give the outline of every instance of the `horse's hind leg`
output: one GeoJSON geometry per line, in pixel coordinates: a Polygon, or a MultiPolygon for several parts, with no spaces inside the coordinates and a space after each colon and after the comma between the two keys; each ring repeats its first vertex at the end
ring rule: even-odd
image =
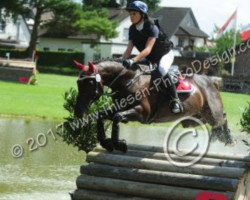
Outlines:
{"type": "Polygon", "coordinates": [[[226,117],[226,113],[225,115],[222,102],[221,97],[218,90],[215,88],[211,86],[211,87],[206,89],[207,104],[206,104],[204,108],[203,113],[206,117],[208,122],[212,127],[212,139],[216,138],[220,141],[225,143],[226,144],[232,144],[234,143],[229,129],[226,117]]]}
{"type": "Polygon", "coordinates": [[[228,127],[228,122],[226,117],[226,113],[225,112],[223,116],[224,118],[224,124],[221,126],[217,127],[213,127],[212,130],[212,138],[215,137],[219,139],[217,140],[224,142],[227,146],[227,144],[231,145],[235,143],[235,142],[232,137],[231,134],[230,129],[228,127]]]}

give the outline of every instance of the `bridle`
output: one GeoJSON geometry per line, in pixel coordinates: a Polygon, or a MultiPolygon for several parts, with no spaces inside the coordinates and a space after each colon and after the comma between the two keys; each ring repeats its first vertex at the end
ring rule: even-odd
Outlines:
{"type": "MultiPolygon", "coordinates": [[[[78,80],[91,79],[95,79],[96,84],[95,95],[95,99],[99,97],[98,96],[100,93],[100,88],[103,88],[102,80],[101,76],[98,72],[98,68],[92,63],[90,61],[88,66],[84,66],[84,65],[76,61],[74,61],[75,64],[77,68],[86,73],[81,77],[80,76],[78,80]]],[[[120,77],[124,74],[124,71],[126,74],[126,69],[124,68],[116,78],[110,83],[108,87],[111,87],[118,79],[120,77]]],[[[105,91],[106,92],[101,91],[102,95],[105,96],[112,96],[118,92],[109,93],[111,92],[105,91]]]]}
{"type": "Polygon", "coordinates": [[[103,86],[101,82],[102,79],[101,78],[100,74],[99,73],[88,75],[83,75],[81,78],[80,76],[78,80],[82,81],[88,79],[94,79],[95,81],[95,94],[94,92],[95,96],[94,94],[93,99],[92,101],[94,101],[98,98],[100,94],[103,94],[103,91],[99,88],[103,88],[103,86]]]}

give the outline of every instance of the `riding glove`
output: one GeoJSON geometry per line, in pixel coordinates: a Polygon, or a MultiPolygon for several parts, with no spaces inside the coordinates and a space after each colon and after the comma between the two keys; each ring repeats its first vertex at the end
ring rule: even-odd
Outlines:
{"type": "Polygon", "coordinates": [[[127,59],[123,60],[123,66],[128,69],[131,69],[134,63],[135,62],[131,59],[127,59]]]}

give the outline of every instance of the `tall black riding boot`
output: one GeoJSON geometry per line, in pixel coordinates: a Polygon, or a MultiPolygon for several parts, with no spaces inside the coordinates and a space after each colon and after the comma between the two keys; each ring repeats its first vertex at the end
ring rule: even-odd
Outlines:
{"type": "Polygon", "coordinates": [[[179,113],[183,112],[183,107],[181,102],[179,98],[176,90],[176,86],[171,77],[169,74],[167,74],[163,77],[165,85],[164,83],[164,85],[168,88],[165,88],[169,91],[170,91],[171,100],[170,105],[171,111],[176,114],[179,113]]]}

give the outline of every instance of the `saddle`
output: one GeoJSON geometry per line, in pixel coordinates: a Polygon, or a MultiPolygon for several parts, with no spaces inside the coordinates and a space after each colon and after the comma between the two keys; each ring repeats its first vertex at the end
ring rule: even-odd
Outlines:
{"type": "MultiPolygon", "coordinates": [[[[176,87],[177,93],[184,94],[190,94],[193,90],[194,89],[192,84],[189,81],[189,80],[184,77],[181,73],[178,66],[176,65],[172,65],[170,68],[168,73],[170,74],[171,78],[176,85],[176,87]]],[[[138,80],[139,77],[143,75],[149,75],[154,78],[155,77],[160,77],[156,74],[159,74],[159,72],[157,68],[157,65],[152,65],[150,62],[146,61],[142,61],[142,62],[134,64],[134,66],[133,70],[138,72],[134,79],[130,81],[127,85],[129,87],[138,80]]]]}
{"type": "Polygon", "coordinates": [[[178,66],[176,65],[172,65],[170,68],[168,73],[169,73],[173,81],[174,82],[176,83],[176,87],[177,93],[191,93],[193,90],[194,89],[193,86],[188,79],[185,78],[185,76],[183,76],[179,70],[178,66]]]}

